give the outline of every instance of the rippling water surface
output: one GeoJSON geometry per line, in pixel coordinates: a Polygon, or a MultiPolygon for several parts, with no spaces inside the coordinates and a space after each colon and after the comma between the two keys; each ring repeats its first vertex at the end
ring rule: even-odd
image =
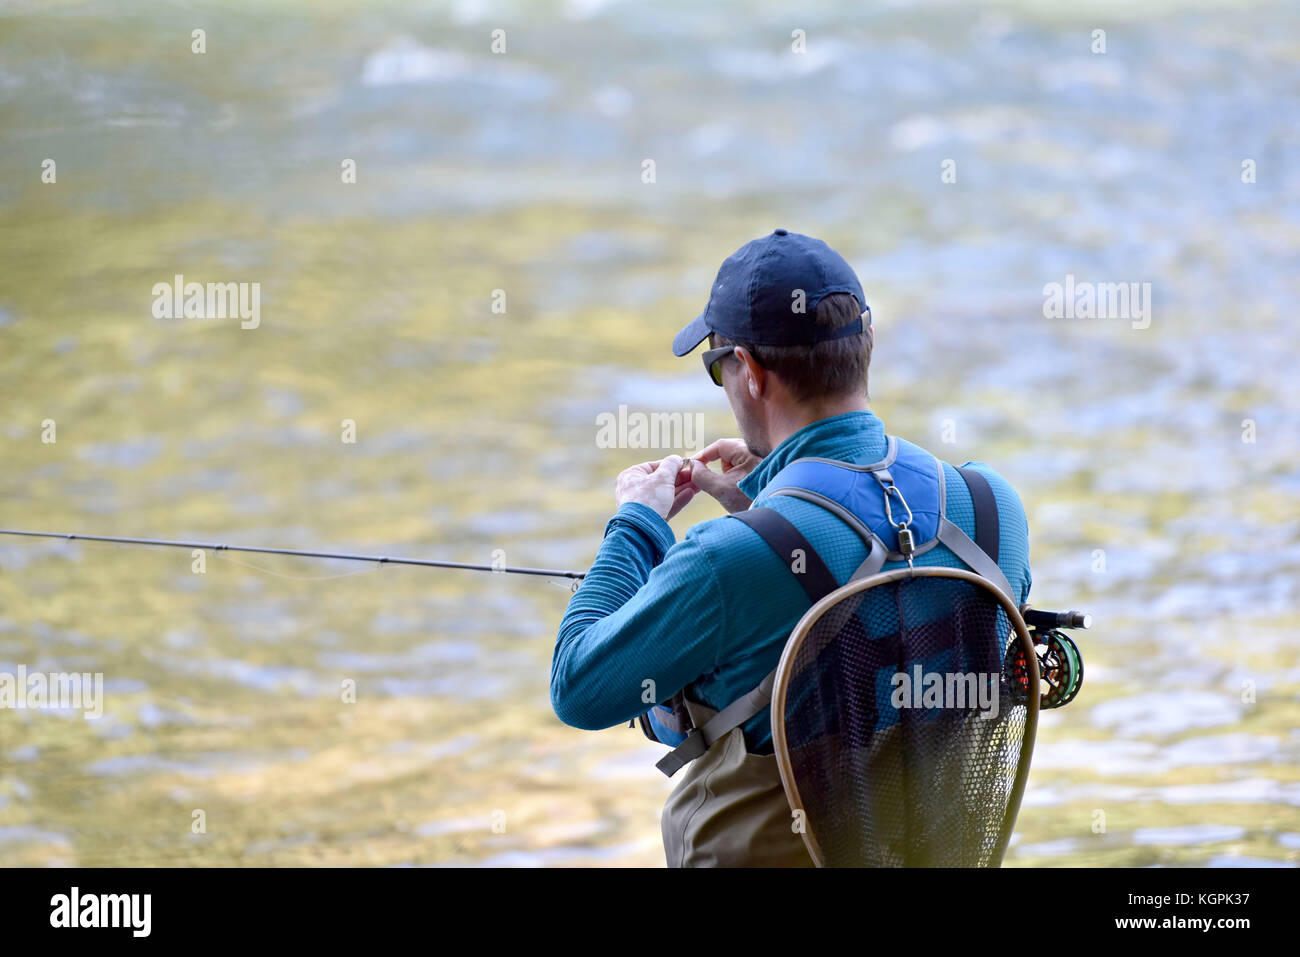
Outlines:
{"type": "MultiPolygon", "coordinates": [[[[859,269],[877,321],[872,403],[889,427],[954,461],[987,460],[1019,487],[1031,519],[1035,603],[1092,610],[1084,691],[1070,707],[1046,715],[1010,864],[1283,864],[1300,862],[1300,484],[1297,417],[1300,42],[1283,5],[1114,3],[1064,13],[1053,3],[764,4],[482,3],[423,4],[9,4],[0,13],[0,522],[6,526],[348,549],[580,568],[596,550],[618,468],[651,454],[599,448],[594,417],[618,409],[703,412],[710,436],[734,432],[720,394],[667,341],[702,304],[718,262],[743,241],[780,225],[824,236],[859,269]],[[179,273],[192,280],[261,283],[261,322],[153,319],[151,287],[179,273]],[[1063,278],[1152,284],[1152,322],[1043,319],[1043,285],[1063,278]],[[790,53],[791,30],[807,31],[807,54],[790,53]],[[190,53],[193,29],[206,30],[207,53],[190,53]],[[1095,28],[1107,30],[1107,53],[1090,53],[1095,28]],[[957,183],[939,181],[943,160],[956,160],[957,183]],[[355,420],[358,442],[340,442],[342,420],[355,420]],[[44,159],[57,161],[57,183],[40,182],[44,159]],[[495,28],[506,30],[507,53],[490,53],[495,28]]],[[[559,726],[546,695],[552,640],[568,589],[549,580],[209,554],[206,575],[193,575],[188,554],[75,542],[0,541],[0,669],[104,672],[106,713],[0,711],[0,861],[11,864],[660,864],[657,812],[669,786],[651,766],[659,750],[624,728],[591,735],[559,726]],[[356,682],[356,704],[340,703],[342,682],[356,682]]],[[[678,532],[718,511],[699,502],[674,522],[678,532]]]]}

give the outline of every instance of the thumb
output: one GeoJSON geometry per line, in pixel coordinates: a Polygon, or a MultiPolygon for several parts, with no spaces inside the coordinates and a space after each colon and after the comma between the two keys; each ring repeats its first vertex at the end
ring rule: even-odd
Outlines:
{"type": "Polygon", "coordinates": [[[715,472],[703,463],[697,460],[691,460],[691,479],[694,484],[703,491],[710,494],[720,491],[731,483],[719,473],[715,472]]]}
{"type": "Polygon", "coordinates": [[[653,474],[654,481],[665,482],[669,484],[675,484],[677,473],[681,471],[683,463],[681,456],[671,455],[666,457],[661,461],[653,474]]]}

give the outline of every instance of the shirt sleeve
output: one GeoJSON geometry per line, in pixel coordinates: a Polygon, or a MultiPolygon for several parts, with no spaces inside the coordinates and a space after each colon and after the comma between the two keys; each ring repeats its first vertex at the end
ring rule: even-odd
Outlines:
{"type": "Polygon", "coordinates": [[[699,677],[716,669],[720,635],[725,633],[725,595],[718,585],[711,557],[695,528],[677,545],[668,523],[646,506],[633,503],[623,505],[610,523],[591,569],[570,602],[559,627],[551,674],[550,690],[553,709],[565,724],[587,730],[597,730],[625,722],[671,697],[699,677]]]}

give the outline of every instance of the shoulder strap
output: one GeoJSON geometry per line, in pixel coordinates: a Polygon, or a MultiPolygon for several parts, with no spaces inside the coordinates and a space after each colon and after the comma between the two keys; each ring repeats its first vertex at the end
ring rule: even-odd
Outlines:
{"type": "MultiPolygon", "coordinates": [[[[795,576],[813,604],[840,587],[820,556],[804,536],[789,520],[771,508],[759,507],[730,515],[756,531],[786,566],[791,567],[795,551],[802,551],[804,558],[804,570],[795,576]]],[[[726,707],[703,725],[690,731],[685,741],[657,762],[656,767],[670,777],[687,764],[706,753],[714,742],[769,707],[776,674],[774,668],[758,686],[726,707]]]]}
{"type": "Polygon", "coordinates": [[[805,559],[805,570],[801,573],[796,573],[796,577],[814,604],[839,586],[837,582],[819,555],[806,538],[791,522],[773,508],[761,507],[732,514],[731,517],[741,521],[758,533],[786,566],[791,567],[796,551],[802,552],[805,559]]]}
{"type": "Polygon", "coordinates": [[[975,512],[975,542],[994,562],[998,561],[1000,544],[999,531],[999,519],[996,501],[990,485],[984,475],[973,469],[957,467],[956,471],[961,475],[971,494],[975,512]]]}
{"type": "Polygon", "coordinates": [[[976,540],[972,540],[963,530],[945,516],[940,519],[938,540],[972,570],[995,584],[1014,603],[1017,599],[1005,575],[998,564],[999,534],[999,521],[996,501],[987,479],[975,470],[956,468],[970,491],[975,511],[976,540]]]}

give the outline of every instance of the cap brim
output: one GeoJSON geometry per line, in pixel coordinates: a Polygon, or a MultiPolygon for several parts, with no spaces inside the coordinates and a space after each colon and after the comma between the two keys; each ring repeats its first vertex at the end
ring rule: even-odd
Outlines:
{"type": "Polygon", "coordinates": [[[711,331],[703,313],[685,326],[675,337],[673,341],[673,349],[674,355],[679,357],[687,355],[702,343],[711,331]]]}

